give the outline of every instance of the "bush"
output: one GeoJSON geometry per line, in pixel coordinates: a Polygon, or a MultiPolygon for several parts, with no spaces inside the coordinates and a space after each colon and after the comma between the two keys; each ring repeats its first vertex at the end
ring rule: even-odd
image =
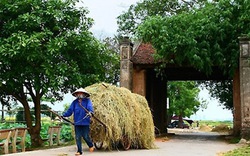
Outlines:
{"type": "Polygon", "coordinates": [[[64,142],[66,142],[74,140],[74,136],[73,138],[71,131],[72,133],[72,127],[69,125],[63,124],[62,127],[61,136],[60,136],[64,142]]]}

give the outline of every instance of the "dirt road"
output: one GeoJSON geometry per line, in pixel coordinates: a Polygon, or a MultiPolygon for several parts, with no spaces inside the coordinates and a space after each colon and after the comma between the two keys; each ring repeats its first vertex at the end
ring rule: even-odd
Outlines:
{"type": "MultiPolygon", "coordinates": [[[[85,147],[84,155],[88,156],[216,156],[218,153],[227,151],[232,150],[236,148],[242,146],[238,144],[229,144],[224,141],[218,133],[211,133],[197,132],[193,133],[181,132],[171,136],[167,138],[165,137],[160,138],[156,139],[155,143],[157,147],[156,149],[146,150],[133,150],[133,149],[126,151],[96,151],[90,154],[85,147]]],[[[38,156],[73,156],[76,150],[76,146],[67,146],[69,147],[58,148],[46,150],[32,151],[34,152],[17,153],[13,155],[38,156]]],[[[10,154],[9,156],[14,154],[10,154]]]]}

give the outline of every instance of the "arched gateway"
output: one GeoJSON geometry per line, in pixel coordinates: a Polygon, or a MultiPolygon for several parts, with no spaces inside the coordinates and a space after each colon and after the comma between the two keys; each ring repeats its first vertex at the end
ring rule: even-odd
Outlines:
{"type": "MultiPolygon", "coordinates": [[[[152,55],[154,51],[151,45],[147,44],[141,43],[137,45],[132,44],[128,38],[124,38],[120,43],[120,54],[121,62],[120,71],[121,69],[120,77],[121,75],[120,85],[129,89],[133,92],[145,96],[148,101],[150,107],[152,111],[155,126],[163,133],[165,133],[167,125],[166,103],[167,81],[170,80],[226,80],[230,78],[222,74],[223,72],[217,66],[213,67],[213,71],[211,75],[207,76],[206,74],[196,70],[190,66],[182,67],[174,65],[170,65],[165,68],[165,74],[168,75],[164,77],[158,76],[154,69],[158,63],[154,61],[152,55]]],[[[233,88],[234,110],[233,114],[234,118],[234,135],[240,135],[246,139],[250,139],[250,43],[249,38],[239,38],[240,52],[239,67],[236,71],[233,78],[233,88]]]]}

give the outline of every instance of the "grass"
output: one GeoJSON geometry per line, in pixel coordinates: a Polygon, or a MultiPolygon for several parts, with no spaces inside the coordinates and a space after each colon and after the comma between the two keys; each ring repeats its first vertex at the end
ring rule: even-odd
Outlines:
{"type": "Polygon", "coordinates": [[[241,147],[234,150],[230,151],[226,153],[223,153],[222,156],[249,156],[250,154],[250,145],[246,145],[248,146],[241,147]]]}
{"type": "Polygon", "coordinates": [[[201,124],[199,125],[205,125],[213,127],[215,127],[222,124],[228,125],[229,127],[233,127],[233,121],[220,121],[206,120],[202,120],[198,122],[201,124]]]}

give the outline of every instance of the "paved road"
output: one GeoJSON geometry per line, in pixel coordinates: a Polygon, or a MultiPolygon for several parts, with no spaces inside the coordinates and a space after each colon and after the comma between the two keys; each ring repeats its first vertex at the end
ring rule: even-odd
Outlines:
{"type": "MultiPolygon", "coordinates": [[[[216,133],[203,133],[199,132],[195,133],[181,133],[177,133],[167,138],[165,137],[158,139],[156,139],[155,143],[157,147],[156,149],[146,150],[133,150],[133,149],[126,151],[96,151],[92,153],[88,152],[86,146],[84,150],[85,150],[84,155],[89,156],[183,156],[181,155],[188,156],[215,156],[219,153],[231,150],[241,146],[242,145],[236,144],[229,144],[222,140],[220,135],[216,133]]],[[[14,155],[23,156],[73,156],[76,150],[76,146],[66,146],[68,147],[50,149],[46,150],[41,150],[29,152],[22,153],[10,154],[8,156],[14,155]]]]}

